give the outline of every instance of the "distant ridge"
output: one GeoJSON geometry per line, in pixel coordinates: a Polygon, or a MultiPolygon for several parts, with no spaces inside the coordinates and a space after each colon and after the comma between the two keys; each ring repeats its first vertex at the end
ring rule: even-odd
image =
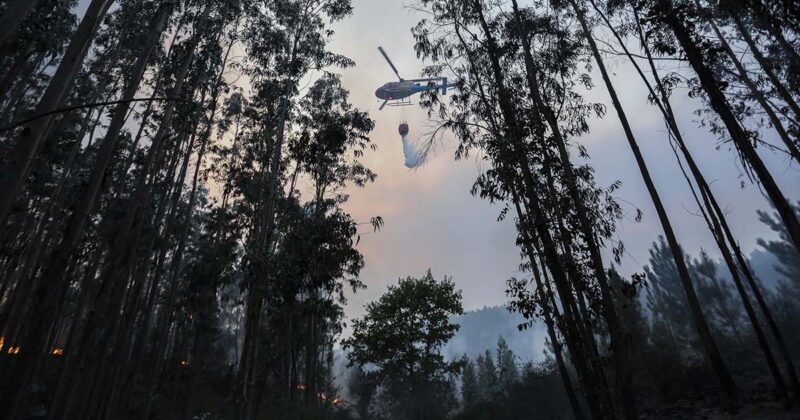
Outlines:
{"type": "Polygon", "coordinates": [[[505,339],[509,347],[519,358],[520,362],[531,360],[536,361],[544,359],[543,351],[546,335],[546,329],[542,323],[537,322],[526,330],[519,331],[517,326],[526,320],[518,313],[510,313],[505,306],[482,307],[484,308],[466,312],[462,315],[454,317],[453,322],[460,324],[460,329],[443,349],[442,353],[449,359],[461,358],[464,354],[471,358],[475,358],[487,350],[495,354],[497,340],[501,336],[505,339]]]}

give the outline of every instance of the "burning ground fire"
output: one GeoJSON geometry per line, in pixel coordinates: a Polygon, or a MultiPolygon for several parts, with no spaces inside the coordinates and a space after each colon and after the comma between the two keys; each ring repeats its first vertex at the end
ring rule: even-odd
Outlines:
{"type": "MultiPolygon", "coordinates": [[[[21,350],[21,346],[17,345],[15,346],[11,345],[13,346],[9,346],[5,352],[10,355],[16,355],[20,354],[21,350]]],[[[56,356],[63,356],[64,352],[63,348],[55,347],[50,353],[51,355],[56,356]]],[[[4,337],[0,336],[0,353],[4,351],[5,347],[5,341],[4,337]]]]}
{"type": "MultiPolygon", "coordinates": [[[[341,407],[344,403],[343,399],[336,397],[328,397],[324,392],[320,392],[316,394],[320,400],[330,402],[333,406],[337,407],[341,407]]],[[[299,390],[305,390],[306,388],[305,384],[299,384],[295,387],[299,390]]]]}

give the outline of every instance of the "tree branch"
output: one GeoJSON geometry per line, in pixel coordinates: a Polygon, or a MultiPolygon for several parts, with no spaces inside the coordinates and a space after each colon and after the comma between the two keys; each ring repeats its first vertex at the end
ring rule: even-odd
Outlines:
{"type": "Polygon", "coordinates": [[[120,100],[97,102],[72,106],[51,111],[35,115],[17,122],[5,127],[0,128],[0,132],[5,132],[11,130],[40,118],[55,114],[68,112],[78,109],[91,108],[100,106],[113,105],[128,102],[164,101],[165,102],[171,101],[193,103],[193,101],[175,98],[161,97],[150,97],[148,98],[134,98],[127,100],[120,100]]]}

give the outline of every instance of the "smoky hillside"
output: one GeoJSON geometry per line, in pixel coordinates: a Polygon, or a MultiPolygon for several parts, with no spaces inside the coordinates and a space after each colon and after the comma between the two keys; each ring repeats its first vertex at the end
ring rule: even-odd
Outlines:
{"type": "MultiPolygon", "coordinates": [[[[452,322],[460,326],[458,331],[442,350],[442,354],[448,359],[458,359],[464,356],[471,358],[476,358],[487,351],[494,352],[498,339],[502,337],[506,341],[509,348],[518,356],[538,361],[544,358],[546,334],[545,326],[540,323],[536,323],[526,330],[520,330],[519,326],[527,321],[521,315],[509,312],[506,307],[486,307],[473,311],[468,311],[463,314],[452,318],[452,322]]],[[[527,360],[520,360],[517,362],[524,362],[527,360]]]]}

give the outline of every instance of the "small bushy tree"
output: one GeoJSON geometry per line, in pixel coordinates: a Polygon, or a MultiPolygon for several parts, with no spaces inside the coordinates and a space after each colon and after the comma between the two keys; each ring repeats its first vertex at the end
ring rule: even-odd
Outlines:
{"type": "Polygon", "coordinates": [[[460,371],[461,365],[459,361],[447,362],[439,350],[455,333],[459,327],[451,322],[451,316],[462,314],[461,291],[456,291],[453,281],[446,277],[441,281],[435,280],[430,271],[420,279],[409,277],[401,280],[376,301],[368,304],[366,316],[353,322],[353,335],[344,341],[345,347],[351,350],[348,356],[350,364],[365,368],[366,378],[382,388],[386,410],[396,419],[436,419],[445,417],[454,403],[452,376],[460,371]]]}

